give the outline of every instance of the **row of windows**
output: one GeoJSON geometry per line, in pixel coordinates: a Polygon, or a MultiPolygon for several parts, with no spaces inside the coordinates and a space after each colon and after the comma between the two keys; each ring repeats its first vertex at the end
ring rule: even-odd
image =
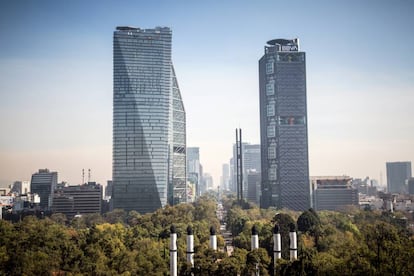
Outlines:
{"type": "Polygon", "coordinates": [[[274,125],[271,125],[267,127],[267,136],[268,138],[272,138],[275,137],[276,132],[275,127],[274,125]]]}
{"type": "Polygon", "coordinates": [[[266,94],[267,96],[274,95],[274,92],[275,84],[274,80],[269,81],[266,85],[266,94]]]}
{"type": "Polygon", "coordinates": [[[273,74],[274,72],[274,64],[273,60],[269,60],[266,64],[266,74],[273,74]]]}
{"type": "MultiPolygon", "coordinates": [[[[304,54],[302,53],[291,53],[287,54],[277,54],[276,57],[277,62],[303,62],[304,60],[304,54]]],[[[266,74],[273,74],[274,72],[274,61],[273,59],[269,59],[266,64],[266,74]]]]}
{"type": "Polygon", "coordinates": [[[276,159],[276,146],[269,146],[268,149],[268,159],[276,159]]]}
{"type": "Polygon", "coordinates": [[[272,164],[269,169],[268,172],[268,174],[269,180],[273,181],[271,180],[277,180],[277,168],[275,164],[272,164]]]}

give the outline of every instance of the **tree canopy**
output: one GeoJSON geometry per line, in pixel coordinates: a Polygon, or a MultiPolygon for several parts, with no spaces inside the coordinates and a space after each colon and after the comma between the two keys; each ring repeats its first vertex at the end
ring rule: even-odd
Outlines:
{"type": "Polygon", "coordinates": [[[87,215],[68,221],[64,215],[57,214],[41,219],[28,215],[16,223],[0,220],[0,275],[167,275],[169,271],[169,247],[170,225],[175,224],[177,234],[178,262],[180,275],[251,275],[258,272],[262,275],[301,275],[410,275],[414,269],[414,243],[413,234],[403,222],[403,215],[360,210],[344,213],[328,211],[316,212],[310,209],[301,213],[287,210],[263,210],[253,205],[245,210],[236,204],[225,203],[227,214],[226,227],[233,235],[234,250],[231,256],[219,251],[214,251],[209,248],[209,230],[212,225],[217,231],[218,248],[224,248],[224,241],[220,232],[220,225],[216,215],[216,202],[213,198],[203,197],[193,204],[180,204],[176,206],[168,206],[153,213],[143,214],[133,211],[127,213],[122,210],[115,210],[102,216],[98,214],[87,215]],[[194,230],[195,264],[192,268],[186,261],[186,230],[189,225],[194,230]],[[282,259],[273,266],[273,229],[276,223],[282,238],[282,259]],[[292,223],[298,230],[298,260],[289,261],[289,233],[292,223]],[[258,231],[260,249],[252,251],[250,247],[252,226],[258,231]]]}

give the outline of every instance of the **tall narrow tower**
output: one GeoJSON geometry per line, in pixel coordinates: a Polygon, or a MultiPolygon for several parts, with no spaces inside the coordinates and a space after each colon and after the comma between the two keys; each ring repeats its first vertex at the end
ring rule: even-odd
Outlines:
{"type": "Polygon", "coordinates": [[[304,210],[310,208],[310,188],[309,179],[308,156],[307,112],[306,93],[306,72],[305,53],[299,50],[299,40],[275,39],[267,42],[264,55],[259,62],[260,113],[261,139],[261,152],[262,186],[261,207],[267,208],[272,206],[278,208],[288,208],[294,210],[304,210]]]}
{"type": "Polygon", "coordinates": [[[113,193],[113,208],[120,208],[127,211],[134,210],[144,213],[154,211],[168,203],[172,204],[176,203],[176,198],[185,199],[186,181],[186,156],[185,112],[171,58],[171,49],[172,33],[169,28],[142,29],[133,27],[117,27],[114,33],[113,50],[113,193]]]}

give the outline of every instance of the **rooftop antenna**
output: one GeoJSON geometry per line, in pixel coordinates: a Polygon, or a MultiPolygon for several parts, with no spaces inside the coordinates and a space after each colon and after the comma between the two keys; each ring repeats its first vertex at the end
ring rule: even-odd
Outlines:
{"type": "Polygon", "coordinates": [[[91,180],[91,169],[88,169],[88,184],[91,180]]]}
{"type": "Polygon", "coordinates": [[[240,129],[242,128],[236,129],[236,166],[237,186],[237,198],[240,204],[243,200],[243,166],[242,139],[242,129],[240,129]]]}
{"type": "Polygon", "coordinates": [[[86,183],[84,182],[85,174],[84,169],[83,168],[82,171],[82,184],[86,183]]]}

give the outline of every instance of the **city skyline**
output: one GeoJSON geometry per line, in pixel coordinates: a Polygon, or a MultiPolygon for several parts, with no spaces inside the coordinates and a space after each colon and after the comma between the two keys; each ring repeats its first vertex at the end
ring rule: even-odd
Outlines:
{"type": "Polygon", "coordinates": [[[412,161],[414,157],[414,117],[412,92],[414,88],[414,43],[410,28],[414,23],[412,16],[414,3],[406,1],[355,1],[339,2],[325,1],[288,3],[273,1],[264,1],[257,3],[235,1],[201,3],[157,1],[136,3],[127,1],[122,6],[114,2],[74,1],[70,2],[44,1],[37,3],[26,1],[0,2],[0,34],[2,38],[0,50],[0,126],[3,134],[0,139],[0,180],[2,184],[11,184],[17,180],[28,180],[40,167],[59,172],[59,180],[79,185],[82,178],[82,168],[92,168],[91,180],[104,184],[111,178],[112,150],[112,63],[111,32],[118,25],[128,25],[144,27],[167,26],[173,30],[173,57],[187,114],[187,146],[199,147],[204,171],[213,174],[214,183],[220,183],[221,166],[231,158],[235,127],[242,127],[245,142],[259,143],[259,92],[257,62],[263,51],[263,42],[278,37],[299,37],[308,56],[307,69],[309,152],[310,175],[349,175],[355,177],[372,177],[386,183],[385,163],[395,161],[412,161]]]}

